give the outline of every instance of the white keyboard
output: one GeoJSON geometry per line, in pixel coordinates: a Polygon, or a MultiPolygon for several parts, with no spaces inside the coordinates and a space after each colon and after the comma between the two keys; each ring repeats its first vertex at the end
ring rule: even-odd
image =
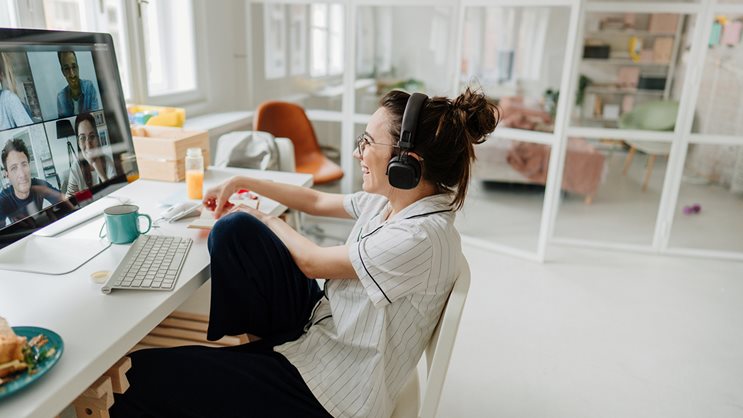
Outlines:
{"type": "Polygon", "coordinates": [[[163,290],[172,290],[180,273],[187,254],[192,244],[192,239],[179,237],[152,235],[141,235],[131,246],[120,264],[102,288],[103,294],[109,294],[114,289],[163,290]]]}

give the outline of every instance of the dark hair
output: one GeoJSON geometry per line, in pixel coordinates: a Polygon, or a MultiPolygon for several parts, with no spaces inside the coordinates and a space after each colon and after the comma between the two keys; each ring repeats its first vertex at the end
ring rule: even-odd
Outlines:
{"type": "MultiPolygon", "coordinates": [[[[451,205],[456,211],[463,206],[471,174],[471,166],[475,158],[474,144],[479,144],[485,141],[487,135],[495,129],[500,119],[500,111],[493,103],[489,102],[484,94],[467,87],[463,93],[454,99],[443,97],[432,97],[427,100],[421,112],[416,132],[413,151],[422,157],[422,178],[435,185],[439,193],[454,194],[451,205]]],[[[380,103],[388,112],[392,119],[389,125],[389,133],[396,142],[399,138],[403,113],[410,95],[402,91],[392,90],[381,99],[380,103]]]]}
{"type": "Polygon", "coordinates": [[[97,135],[97,125],[94,117],[89,113],[80,113],[76,118],[74,123],[76,138],[78,156],[77,161],[87,189],[92,185],[93,180],[91,172],[91,167],[88,161],[83,156],[79,138],[79,125],[85,121],[89,122],[96,131],[97,135]]]}
{"type": "Polygon", "coordinates": [[[7,141],[2,151],[1,156],[3,167],[6,167],[6,171],[7,169],[6,162],[8,155],[11,151],[20,152],[24,153],[30,162],[30,155],[27,147],[25,143],[22,139],[18,138],[14,138],[7,141]]]}
{"type": "Polygon", "coordinates": [[[72,53],[75,58],[76,63],[77,61],[77,57],[75,51],[68,49],[64,50],[57,51],[58,59],[61,67],[62,63],[62,58],[63,54],[67,54],[72,53]]]}

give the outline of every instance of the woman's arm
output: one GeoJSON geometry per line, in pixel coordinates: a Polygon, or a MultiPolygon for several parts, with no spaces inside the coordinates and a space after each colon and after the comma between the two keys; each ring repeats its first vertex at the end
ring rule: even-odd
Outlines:
{"type": "Polygon", "coordinates": [[[297,232],[282,220],[278,218],[248,207],[241,207],[240,210],[250,214],[260,220],[274,232],[286,246],[295,262],[302,272],[309,278],[338,279],[359,279],[348,256],[348,247],[344,245],[331,247],[321,247],[297,232]]]}
{"type": "Polygon", "coordinates": [[[343,206],[344,195],[317,191],[309,188],[247,177],[236,176],[208,191],[205,195],[204,202],[212,198],[216,199],[215,217],[220,218],[225,212],[224,206],[231,194],[240,189],[247,189],[276,201],[290,208],[304,212],[311,215],[344,218],[351,218],[343,206]]]}

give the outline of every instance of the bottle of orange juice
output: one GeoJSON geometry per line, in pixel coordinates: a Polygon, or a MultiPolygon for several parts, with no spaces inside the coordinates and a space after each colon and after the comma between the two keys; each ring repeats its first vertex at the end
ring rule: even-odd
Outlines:
{"type": "Polygon", "coordinates": [[[185,160],[186,178],[186,182],[188,197],[190,199],[203,199],[203,193],[204,163],[202,152],[200,148],[188,148],[185,160]]]}

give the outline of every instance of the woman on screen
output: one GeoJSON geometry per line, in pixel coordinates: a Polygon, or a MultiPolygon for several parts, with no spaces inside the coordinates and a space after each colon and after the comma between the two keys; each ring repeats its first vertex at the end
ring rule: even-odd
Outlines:
{"type": "Polygon", "coordinates": [[[15,81],[12,69],[11,61],[7,53],[0,53],[0,131],[32,124],[32,120],[15,91],[15,81]]]}
{"type": "Polygon", "coordinates": [[[96,126],[95,118],[89,113],[82,113],[76,117],[75,124],[75,130],[77,138],[77,164],[72,164],[69,180],[66,190],[66,194],[68,197],[80,191],[88,189],[92,186],[106,181],[116,176],[115,166],[113,161],[102,149],[100,143],[100,138],[96,126]]]}

